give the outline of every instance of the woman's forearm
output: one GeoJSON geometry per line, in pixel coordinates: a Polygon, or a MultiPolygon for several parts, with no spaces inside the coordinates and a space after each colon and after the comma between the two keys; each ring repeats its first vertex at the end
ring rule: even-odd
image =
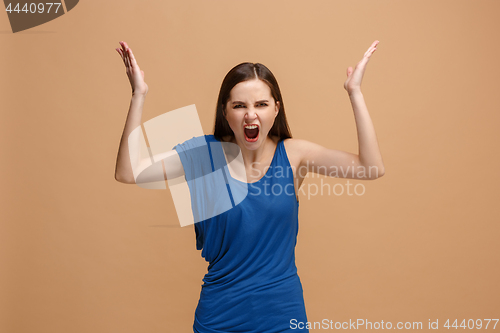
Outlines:
{"type": "Polygon", "coordinates": [[[375,169],[378,177],[384,175],[385,170],[375,131],[374,127],[362,94],[360,90],[357,90],[348,95],[349,96],[354,113],[358,136],[359,154],[359,158],[361,165],[365,167],[367,171],[375,169]]]}
{"type": "MultiPolygon", "coordinates": [[[[142,113],[146,95],[144,94],[133,94],[131,99],[130,106],[123,132],[120,143],[117,158],[115,172],[115,180],[126,183],[135,183],[134,175],[131,163],[129,149],[129,136],[131,132],[139,126],[141,126],[142,117],[142,113]]],[[[134,149],[139,149],[140,146],[140,142],[133,145],[134,149]]],[[[137,152],[137,156],[139,156],[139,152],[137,152]]]]}

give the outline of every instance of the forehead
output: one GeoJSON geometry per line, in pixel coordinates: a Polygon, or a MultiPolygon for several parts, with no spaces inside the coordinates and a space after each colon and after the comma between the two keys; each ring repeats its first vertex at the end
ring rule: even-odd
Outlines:
{"type": "Polygon", "coordinates": [[[235,100],[249,102],[265,99],[269,100],[272,99],[271,91],[268,85],[264,82],[258,79],[253,80],[245,81],[239,83],[233,87],[230,93],[229,100],[235,100]]]}

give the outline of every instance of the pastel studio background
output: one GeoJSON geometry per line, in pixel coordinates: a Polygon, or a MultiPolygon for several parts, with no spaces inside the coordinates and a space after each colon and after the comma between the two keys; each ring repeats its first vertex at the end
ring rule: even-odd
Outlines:
{"type": "Polygon", "coordinates": [[[123,39],[132,47],[150,88],[144,108],[143,122],[174,109],[195,103],[206,135],[212,133],[216,98],[224,75],[236,64],[246,61],[263,63],[274,72],[280,85],[293,136],[357,154],[357,137],[352,109],[343,85],[347,66],[355,66],[374,39],[381,41],[366,70],[362,90],[375,126],[387,173],[378,181],[348,181],[365,186],[365,195],[312,194],[315,186],[341,184],[347,191],[347,180],[309,175],[300,198],[300,224],[296,259],[310,321],[367,319],[373,322],[423,322],[425,332],[430,321],[498,318],[500,311],[499,230],[499,103],[498,94],[500,69],[498,40],[500,3],[495,0],[395,1],[364,0],[350,1],[109,1],[81,1],[71,12],[36,28],[12,34],[6,14],[0,16],[1,103],[0,332],[16,333],[190,332],[206,264],[196,249],[193,227],[180,228],[169,191],[148,190],[114,181],[115,158],[130,102],[131,90],[122,61],[115,49],[123,39]]]}

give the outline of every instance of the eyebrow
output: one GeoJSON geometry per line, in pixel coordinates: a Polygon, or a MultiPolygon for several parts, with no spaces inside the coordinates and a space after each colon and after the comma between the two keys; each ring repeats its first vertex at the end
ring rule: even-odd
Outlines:
{"type": "MultiPolygon", "coordinates": [[[[235,101],[231,104],[246,104],[245,102],[239,101],[235,101]]],[[[256,101],[256,103],[268,102],[268,100],[259,100],[261,101],[256,101]]]]}

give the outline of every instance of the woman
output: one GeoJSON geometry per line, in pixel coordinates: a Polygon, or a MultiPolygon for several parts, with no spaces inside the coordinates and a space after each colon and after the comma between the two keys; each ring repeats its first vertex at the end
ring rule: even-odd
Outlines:
{"type": "MultiPolygon", "coordinates": [[[[239,147],[243,160],[243,166],[246,182],[238,180],[231,171],[226,180],[234,196],[241,187],[248,191],[243,201],[224,213],[195,223],[197,248],[209,263],[208,272],[205,276],[193,326],[194,332],[276,332],[295,331],[308,332],[306,325],[307,320],[300,281],[295,264],[294,251],[298,229],[298,191],[307,172],[346,178],[373,179],[383,176],[384,168],[375,133],[360,87],[366,65],[379,43],[375,40],[355,68],[349,67],[344,87],[348,93],[355,114],[359,143],[359,155],[326,148],[306,140],[292,139],[286,119],[283,101],[277,81],[271,72],[262,64],[242,63],[230,70],[223,81],[218,98],[214,134],[192,139],[176,146],[165,162],[167,178],[185,175],[186,179],[191,176],[192,169],[202,162],[197,154],[189,153],[194,141],[202,139],[212,143],[231,142],[239,147]],[[357,172],[348,172],[353,167],[357,172]]],[[[132,89],[132,100],[118,154],[115,178],[122,183],[135,183],[126,145],[129,133],[141,123],[142,108],[148,89],[141,71],[130,48],[122,41],[120,49],[116,49],[124,61],[132,89]]],[[[210,160],[217,152],[210,150],[210,160]]]]}

